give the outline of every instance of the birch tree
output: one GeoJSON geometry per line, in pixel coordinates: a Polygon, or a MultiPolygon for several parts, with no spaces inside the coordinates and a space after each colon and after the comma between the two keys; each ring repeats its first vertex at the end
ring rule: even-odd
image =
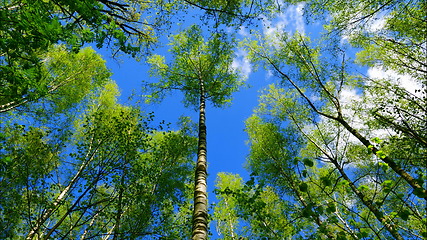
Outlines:
{"type": "MultiPolygon", "coordinates": [[[[191,134],[191,129],[183,126],[182,130],[174,132],[158,132],[149,126],[150,116],[144,116],[136,108],[124,106],[117,103],[117,86],[110,82],[99,89],[95,89],[80,103],[86,106],[74,119],[63,115],[57,118],[50,116],[49,120],[55,119],[55,123],[41,119],[30,119],[31,115],[24,119],[15,119],[10,116],[2,125],[2,148],[0,154],[2,161],[0,172],[1,212],[0,225],[2,238],[48,239],[48,238],[69,239],[101,238],[106,239],[149,237],[159,237],[182,238],[180,229],[187,220],[185,216],[177,214],[177,208],[185,207],[189,194],[193,164],[191,160],[195,152],[195,139],[191,134]],[[58,128],[65,127],[64,132],[54,129],[55,124],[58,128]]],[[[78,108],[67,108],[75,112],[78,108]]]]}
{"type": "Polygon", "coordinates": [[[193,228],[192,239],[207,239],[208,227],[207,188],[206,180],[207,176],[207,165],[206,118],[205,114],[206,108],[206,102],[210,101],[215,107],[219,107],[230,104],[231,95],[242,83],[238,76],[236,70],[231,68],[233,53],[231,43],[224,33],[220,32],[213,35],[206,42],[203,38],[201,29],[194,25],[185,31],[173,37],[171,52],[174,57],[170,64],[166,64],[164,56],[154,55],[148,61],[152,66],[152,74],[161,78],[159,82],[150,85],[152,89],[151,98],[157,98],[163,96],[167,91],[174,90],[182,91],[184,98],[184,105],[198,108],[199,116],[198,149],[195,173],[194,203],[193,216],[193,228]]]}
{"type": "MultiPolygon", "coordinates": [[[[372,22],[368,21],[356,26],[359,31],[347,31],[352,19],[334,18],[348,12],[346,6],[332,2],[324,7],[333,17],[328,29],[340,30],[343,35],[334,35],[329,31],[324,39],[313,40],[302,33],[277,32],[246,44],[254,63],[259,63],[271,71],[278,81],[276,85],[270,87],[262,97],[256,115],[262,119],[262,125],[271,125],[275,131],[290,137],[296,132],[305,141],[296,157],[285,156],[291,145],[282,145],[280,141],[275,144],[287,150],[277,156],[285,157],[278,163],[293,163],[297,178],[302,180],[292,192],[301,191],[305,199],[320,199],[333,204],[340,203],[344,208],[311,205],[302,214],[306,217],[318,217],[336,225],[336,229],[325,230],[317,221],[318,231],[333,234],[337,239],[344,236],[359,238],[371,234],[378,237],[401,239],[408,237],[421,238],[427,233],[421,228],[411,229],[404,224],[410,219],[415,226],[422,226],[426,220],[420,216],[426,197],[424,168],[419,160],[424,154],[425,104],[422,73],[423,63],[411,68],[413,62],[424,62],[425,55],[421,54],[425,45],[416,34],[400,30],[396,24],[409,26],[411,17],[417,14],[416,6],[424,7],[423,3],[415,2],[405,6],[389,2],[381,6],[357,3],[349,9],[357,16],[365,16],[360,12],[366,10],[374,15],[385,6],[393,9],[385,18],[385,26],[374,34],[369,27],[372,22]],[[413,48],[413,54],[393,54],[391,49],[374,36],[386,37],[403,39],[418,43],[406,47],[413,48]],[[346,38],[354,46],[363,47],[356,57],[347,51],[351,45],[345,45],[346,38]],[[357,64],[369,66],[368,76],[353,71],[357,64]],[[381,77],[373,76],[374,67],[384,70],[381,77]],[[349,189],[349,195],[330,195],[342,191],[338,189],[349,189]],[[347,205],[345,198],[356,199],[354,205],[347,205]],[[405,86],[404,78],[416,88],[412,89],[405,86]],[[406,150],[395,148],[399,144],[407,146],[406,150]],[[344,19],[344,24],[339,26],[335,23],[344,19]],[[321,214],[334,214],[330,218],[321,214]],[[360,217],[344,218],[356,214],[360,217]],[[355,225],[356,219],[364,220],[355,225]],[[382,56],[374,60],[380,51],[382,56]]],[[[276,164],[278,157],[268,150],[263,153],[276,164]]],[[[257,158],[250,157],[253,167],[266,165],[267,162],[254,162],[257,158]]],[[[260,141],[261,131],[251,143],[255,147],[260,141]]],[[[270,178],[261,171],[255,171],[264,179],[270,178]]],[[[300,140],[292,140],[297,146],[300,140]]],[[[289,189],[288,185],[278,184],[289,189]]],[[[277,185],[270,179],[270,184],[277,185]]],[[[309,2],[319,7],[315,2],[309,2]]]]}

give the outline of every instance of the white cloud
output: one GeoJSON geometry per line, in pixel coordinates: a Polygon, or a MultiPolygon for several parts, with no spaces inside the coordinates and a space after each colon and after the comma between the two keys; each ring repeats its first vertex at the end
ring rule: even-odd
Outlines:
{"type": "Polygon", "coordinates": [[[270,20],[266,17],[262,16],[263,27],[263,31],[264,35],[268,36],[272,36],[276,33],[278,32],[282,32],[285,27],[288,23],[284,14],[283,13],[279,13],[276,18],[274,22],[270,20]]]}
{"type": "Polygon", "coordinates": [[[242,49],[238,49],[236,52],[236,56],[233,60],[232,64],[232,68],[239,71],[243,76],[246,80],[252,71],[252,68],[249,60],[247,57],[248,53],[246,51],[242,49]]]}
{"type": "MultiPolygon", "coordinates": [[[[367,124],[367,121],[372,117],[369,111],[377,107],[378,103],[388,99],[393,96],[392,92],[390,96],[379,96],[374,92],[370,92],[368,87],[364,93],[357,92],[357,89],[346,87],[340,92],[339,99],[343,114],[349,122],[351,126],[359,131],[369,139],[375,137],[386,138],[397,133],[390,129],[370,129],[367,124]]],[[[414,90],[421,88],[421,84],[408,75],[401,75],[394,71],[385,71],[377,67],[369,68],[367,74],[369,78],[378,80],[383,79],[404,89],[413,94],[420,95],[414,90]]],[[[348,141],[356,143],[360,143],[358,139],[351,135],[348,135],[348,141]]],[[[323,121],[328,121],[330,120],[323,119],[323,121]]]]}
{"type": "MultiPolygon", "coordinates": [[[[366,22],[367,23],[361,24],[360,20],[364,16],[360,13],[355,15],[350,19],[348,20],[349,24],[347,24],[345,29],[341,38],[341,43],[349,42],[347,41],[352,38],[353,38],[358,35],[361,31],[365,31],[369,33],[378,33],[385,28],[387,19],[390,16],[385,12],[380,12],[369,18],[364,18],[366,22]],[[360,26],[364,26],[361,29],[360,26]]],[[[334,17],[340,17],[338,16],[331,16],[334,17]]]]}
{"type": "Polygon", "coordinates": [[[242,36],[243,37],[248,37],[250,35],[247,29],[248,29],[248,28],[244,26],[240,26],[238,32],[238,34],[242,36]]]}
{"type": "Polygon", "coordinates": [[[372,21],[368,29],[368,31],[372,32],[376,32],[381,30],[385,27],[386,23],[386,19],[387,20],[384,16],[382,17],[381,17],[372,21]]]}
{"type": "Polygon", "coordinates": [[[367,73],[369,78],[374,79],[387,79],[392,83],[397,84],[401,87],[403,88],[410,93],[415,95],[421,97],[420,92],[416,93],[415,90],[423,88],[422,87],[422,85],[415,79],[408,75],[403,75],[391,70],[384,71],[384,70],[378,67],[373,67],[369,68],[367,73]]]}
{"type": "Polygon", "coordinates": [[[356,89],[348,87],[344,87],[341,91],[340,93],[339,100],[342,105],[347,105],[352,103],[361,101],[361,96],[358,94],[357,93],[356,89]]]}
{"type": "Polygon", "coordinates": [[[294,15],[292,18],[294,21],[295,27],[297,31],[303,34],[304,32],[305,34],[305,26],[303,17],[304,5],[305,7],[304,3],[300,3],[295,6],[295,10],[293,11],[294,15]]]}
{"type": "MultiPolygon", "coordinates": [[[[358,93],[356,89],[347,87],[345,87],[341,92],[339,98],[342,110],[343,115],[347,118],[350,124],[353,128],[357,129],[365,135],[369,139],[375,137],[384,138],[384,137],[396,134],[393,130],[389,129],[370,129],[366,124],[368,120],[372,117],[369,111],[377,107],[375,101],[367,101],[363,98],[371,98],[376,96],[371,96],[368,91],[362,97],[362,93],[358,93]]],[[[358,139],[352,135],[349,135],[348,141],[355,143],[360,143],[358,139]]],[[[381,74],[378,72],[372,74],[381,74]]]]}
{"type": "Polygon", "coordinates": [[[271,36],[275,34],[281,32],[286,31],[290,33],[297,31],[304,35],[305,31],[305,25],[303,15],[303,11],[305,4],[300,2],[299,4],[290,6],[283,11],[277,14],[274,19],[269,19],[265,16],[261,16],[263,23],[263,31],[264,35],[271,36]]]}
{"type": "Polygon", "coordinates": [[[273,75],[273,72],[269,69],[267,69],[265,74],[265,78],[266,80],[270,79],[273,75]]]}

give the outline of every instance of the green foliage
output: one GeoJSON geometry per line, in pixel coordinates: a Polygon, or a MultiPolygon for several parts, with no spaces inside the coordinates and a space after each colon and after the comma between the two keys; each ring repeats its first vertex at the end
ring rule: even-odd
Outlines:
{"type": "MultiPolygon", "coordinates": [[[[58,45],[50,48],[46,53],[41,56],[42,60],[42,64],[39,69],[40,77],[40,81],[35,81],[27,84],[24,88],[20,88],[19,84],[6,84],[1,87],[0,110],[1,112],[10,110],[28,102],[34,102],[41,99],[47,104],[49,103],[53,105],[54,111],[61,112],[71,107],[79,102],[91,91],[104,84],[110,76],[110,72],[106,68],[104,60],[90,48],[84,48],[76,53],[66,50],[64,45],[58,45]]],[[[37,79],[25,78],[30,81],[37,79]]]]}
{"type": "Polygon", "coordinates": [[[308,184],[306,183],[301,183],[299,186],[299,190],[302,192],[307,192],[308,190],[308,184]]]}
{"type": "MultiPolygon", "coordinates": [[[[224,239],[236,238],[239,225],[239,217],[237,211],[237,207],[238,201],[234,198],[224,194],[225,195],[219,195],[223,198],[219,198],[220,202],[214,205],[214,210],[213,219],[217,221],[217,231],[220,236],[224,235],[223,236],[224,239]]],[[[243,183],[243,179],[235,175],[222,173],[218,173],[217,178],[216,187],[217,191],[223,190],[224,192],[231,193],[237,191],[242,187],[243,183]]]]}
{"type": "Polygon", "coordinates": [[[321,21],[327,15],[332,17],[331,21],[326,23],[326,29],[330,31],[330,35],[333,36],[338,33],[354,46],[358,47],[362,50],[357,53],[357,61],[362,64],[369,66],[374,66],[394,71],[400,74],[407,74],[416,79],[420,79],[426,65],[425,47],[423,47],[426,32],[425,25],[425,11],[427,6],[425,1],[413,1],[409,2],[393,1],[382,2],[382,1],[344,1],[331,4],[316,0],[307,2],[307,15],[321,21]]]}
{"type": "Polygon", "coordinates": [[[109,44],[113,43],[119,49],[127,53],[138,52],[141,46],[146,46],[155,41],[154,30],[167,22],[159,22],[166,16],[160,15],[149,19],[144,17],[144,13],[154,10],[159,10],[159,13],[170,12],[170,7],[161,8],[164,4],[156,2],[149,3],[125,1],[118,3],[111,1],[97,1],[87,0],[78,2],[60,1],[48,1],[39,0],[35,1],[10,1],[2,3],[1,16],[5,23],[0,30],[5,40],[1,52],[6,52],[5,49],[18,49],[23,52],[16,51],[17,54],[30,54],[35,53],[61,41],[72,49],[78,49],[86,43],[94,42],[100,47],[105,43],[109,44]],[[145,25],[140,23],[145,21],[145,25]]]}
{"type": "Polygon", "coordinates": [[[221,26],[225,26],[228,28],[236,29],[247,24],[251,26],[260,20],[260,14],[268,14],[270,6],[276,3],[276,2],[268,0],[232,0],[228,1],[222,0],[214,0],[210,1],[206,0],[197,0],[193,1],[185,1],[189,6],[198,8],[204,11],[204,14],[199,17],[205,25],[214,27],[208,30],[215,32],[215,29],[221,26]]]}
{"type": "MultiPolygon", "coordinates": [[[[402,79],[421,86],[424,81],[419,78],[425,57],[420,54],[422,43],[418,40],[424,31],[420,29],[418,37],[403,30],[393,32],[400,20],[391,20],[396,17],[409,25],[410,12],[416,14],[416,7],[423,8],[425,4],[415,1],[407,5],[392,1],[387,3],[358,1],[336,2],[308,1],[306,9],[315,10],[306,14],[330,15],[327,30],[339,30],[342,35],[334,35],[333,31],[327,32],[322,39],[312,40],[307,36],[278,31],[263,37],[255,36],[256,40],[248,40],[242,43],[249,52],[249,56],[255,65],[262,65],[276,76],[280,83],[266,88],[260,98],[259,106],[246,123],[250,149],[247,166],[258,181],[272,187],[281,199],[290,201],[297,206],[293,211],[301,227],[295,235],[313,233],[312,237],[341,239],[365,237],[377,237],[401,239],[422,236],[422,228],[412,228],[409,222],[414,212],[424,212],[425,180],[418,181],[420,172],[425,171],[425,159],[420,161],[425,144],[424,128],[421,123],[425,117],[425,102],[421,94],[404,88],[402,79]],[[370,79],[352,72],[353,63],[364,64],[394,71],[384,75],[383,79],[370,79]],[[368,27],[374,17],[383,17],[375,11],[384,11],[385,28],[375,32],[368,27]],[[362,49],[355,59],[346,53],[347,46],[344,40],[362,49]],[[394,78],[393,74],[406,74],[394,78]],[[379,232],[374,229],[385,229],[379,232]],[[412,64],[419,61],[418,66],[412,64]]],[[[424,221],[419,214],[415,221],[417,226],[424,221]]]]}
{"type": "MultiPolygon", "coordinates": [[[[193,163],[197,143],[194,124],[187,118],[181,118],[178,131],[165,131],[150,127],[153,115],[143,113],[135,107],[118,104],[119,92],[103,59],[86,45],[110,46],[115,55],[118,51],[143,58],[157,41],[161,30],[167,30],[175,13],[190,6],[204,10],[206,19],[215,20],[210,36],[204,39],[202,27],[194,25],[171,37],[170,62],[166,56],[153,55],[148,58],[152,75],[161,80],[148,85],[150,91],[147,101],[161,100],[171,89],[183,91],[185,106],[198,107],[202,96],[217,108],[231,104],[232,94],[244,84],[239,72],[232,68],[235,45],[234,37],[218,28],[223,23],[231,25],[259,17],[267,24],[276,11],[283,16],[283,8],[300,1],[207,1],[116,1],[14,0],[0,2],[0,113],[0,142],[0,238],[9,239],[86,239],[91,238],[136,239],[189,239],[191,230],[193,163]]],[[[218,173],[213,219],[221,239],[426,239],[426,124],[425,71],[426,1],[304,1],[305,15],[324,26],[325,32],[320,39],[312,39],[302,33],[275,32],[267,36],[255,35],[241,44],[255,67],[262,66],[278,78],[278,83],[270,85],[261,93],[259,106],[245,124],[250,149],[246,166],[252,177],[246,182],[238,175],[218,173]],[[368,76],[359,73],[361,67],[368,67],[368,76]],[[382,77],[373,76],[378,71],[382,77]],[[408,83],[416,89],[407,88],[408,83]]]]}
{"type": "Polygon", "coordinates": [[[169,64],[166,64],[164,56],[154,55],[149,58],[148,62],[151,66],[151,74],[160,78],[160,81],[149,85],[152,93],[148,96],[147,101],[157,100],[163,98],[168,91],[175,90],[181,90],[184,94],[184,105],[189,106],[198,107],[201,92],[200,85],[201,81],[203,81],[205,96],[214,106],[218,107],[231,104],[231,96],[243,83],[236,72],[232,67],[233,53],[232,44],[224,32],[220,32],[213,34],[208,41],[205,42],[200,27],[193,25],[186,30],[174,36],[171,45],[171,52],[174,60],[169,64]]]}
{"type": "Polygon", "coordinates": [[[235,174],[219,173],[217,177],[216,191],[217,197],[220,201],[215,205],[214,210],[215,211],[214,218],[217,222],[218,231],[221,239],[236,239],[240,238],[251,239],[260,239],[267,238],[280,239],[292,236],[294,229],[286,216],[288,212],[288,205],[277,196],[271,188],[264,188],[258,185],[255,185],[253,180],[245,183],[239,175],[235,174]]]}
{"type": "Polygon", "coordinates": [[[292,169],[299,165],[294,160],[297,153],[298,152],[294,151],[298,149],[299,137],[292,128],[281,128],[272,122],[264,122],[258,115],[252,115],[246,122],[246,129],[245,129],[249,136],[249,142],[251,149],[249,157],[251,160],[247,162],[247,167],[255,174],[262,177],[260,181],[275,182],[279,182],[285,186],[289,186],[295,184],[291,179],[295,177],[292,169]],[[288,143],[292,143],[288,148],[284,148],[288,143]],[[285,175],[285,178],[277,177],[282,174],[285,175]]]}
{"type": "Polygon", "coordinates": [[[47,138],[48,134],[48,130],[40,128],[15,124],[11,126],[2,126],[3,137],[0,142],[2,146],[0,153],[0,159],[4,160],[0,163],[0,193],[2,196],[0,200],[1,211],[0,224],[1,233],[0,237],[5,237],[9,235],[14,236],[15,232],[20,233],[19,226],[22,220],[22,215],[28,205],[45,204],[49,195],[47,187],[48,185],[45,180],[57,165],[59,160],[54,148],[50,145],[47,138]],[[27,200],[31,196],[31,201],[27,200]]]}
{"type": "Polygon", "coordinates": [[[243,0],[233,0],[229,1],[219,0],[210,1],[202,0],[197,0],[192,3],[207,9],[207,14],[215,18],[216,24],[223,23],[221,22],[228,24],[232,22],[236,19],[239,19],[240,21],[244,21],[248,18],[252,18],[254,17],[249,11],[249,14],[243,14],[244,8],[242,7],[248,3],[243,0]]]}
{"type": "Polygon", "coordinates": [[[56,139],[55,130],[47,124],[38,128],[16,124],[3,125],[1,143],[5,146],[0,153],[2,161],[0,190],[2,194],[0,227],[3,237],[15,238],[24,234],[33,239],[37,233],[50,238],[56,238],[67,235],[73,238],[95,237],[102,233],[134,239],[142,236],[179,238],[186,235],[178,230],[188,221],[185,215],[176,216],[178,206],[185,212],[191,190],[188,186],[192,179],[193,165],[192,160],[195,152],[196,142],[192,129],[184,126],[183,131],[167,132],[158,132],[148,126],[151,116],[145,116],[135,108],[124,106],[117,103],[118,88],[116,84],[109,82],[100,89],[91,93],[82,104],[87,104],[84,112],[71,123],[72,118],[64,118],[60,120],[74,127],[69,131],[63,131],[64,137],[56,139]],[[40,209],[47,214],[39,215],[40,209]]]}
{"type": "MultiPolygon", "coordinates": [[[[47,58],[51,55],[66,51],[62,46],[59,51],[54,45],[63,44],[71,56],[67,59],[76,58],[70,62],[78,66],[77,59],[90,54],[87,49],[78,53],[83,46],[89,43],[94,43],[99,49],[105,44],[112,47],[115,53],[119,51],[133,55],[141,55],[157,41],[157,33],[163,25],[168,24],[167,17],[162,13],[171,13],[171,7],[164,8],[164,3],[160,2],[145,3],[136,1],[124,1],[118,2],[106,0],[102,1],[85,0],[77,2],[63,1],[45,1],[41,0],[29,1],[13,1],[0,2],[0,18],[2,23],[0,27],[0,84],[0,111],[7,111],[28,101],[34,101],[44,96],[55,88],[64,84],[56,85],[62,80],[67,80],[62,73],[50,73],[47,58]],[[161,14],[155,17],[150,17],[146,14],[153,10],[161,14]],[[55,77],[59,74],[59,78],[52,82],[55,77]]],[[[53,61],[60,61],[68,56],[62,55],[53,61]]],[[[67,67],[64,71],[70,71],[74,70],[67,67]]],[[[82,65],[90,59],[81,61],[82,65]]],[[[92,75],[98,75],[95,71],[92,75]]],[[[87,66],[92,67],[93,63],[87,66]]]]}

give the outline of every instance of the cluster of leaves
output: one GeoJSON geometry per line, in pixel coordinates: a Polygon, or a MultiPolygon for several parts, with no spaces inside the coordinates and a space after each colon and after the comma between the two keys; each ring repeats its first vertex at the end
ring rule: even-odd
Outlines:
{"type": "Polygon", "coordinates": [[[179,90],[183,92],[185,106],[198,107],[200,103],[199,99],[201,94],[217,108],[231,103],[231,96],[243,83],[239,78],[238,74],[232,67],[233,56],[232,41],[225,32],[214,33],[206,43],[203,37],[201,28],[196,25],[192,25],[186,30],[174,36],[172,42],[170,51],[173,57],[173,62],[166,65],[164,56],[156,55],[151,55],[147,62],[152,66],[151,71],[152,75],[160,78],[160,81],[149,85],[152,93],[146,100],[150,101],[162,99],[166,93],[172,90],[179,90]],[[200,86],[201,81],[203,83],[204,89],[202,94],[200,86]]]}
{"type": "MultiPolygon", "coordinates": [[[[82,1],[48,0],[11,0],[0,5],[0,133],[0,237],[7,239],[164,238],[189,239],[191,180],[196,140],[186,120],[181,130],[164,132],[149,128],[152,117],[135,108],[117,104],[118,87],[109,80],[110,74],[103,60],[90,48],[82,48],[85,44],[108,45],[126,54],[146,56],[146,50],[156,42],[161,28],[170,24],[169,18],[177,11],[192,6],[205,10],[207,19],[214,19],[214,33],[205,41],[201,27],[194,25],[173,37],[170,52],[174,60],[167,64],[162,55],[148,57],[152,75],[162,79],[151,85],[151,99],[161,98],[169,90],[183,90],[185,106],[200,107],[199,152],[204,158],[201,175],[196,175],[196,179],[206,179],[206,132],[204,112],[206,99],[217,108],[229,104],[233,93],[243,84],[236,69],[232,69],[234,40],[217,27],[223,23],[230,24],[256,17],[259,10],[276,10],[280,15],[284,6],[301,2],[274,3],[270,1],[139,1],[86,0],[82,1]]],[[[219,174],[216,193],[220,202],[214,206],[214,218],[224,239],[307,239],[374,239],[426,239],[426,182],[427,114],[426,61],[426,1],[303,1],[308,17],[325,24],[326,34],[314,41],[302,33],[275,32],[267,36],[254,36],[256,41],[247,40],[242,45],[251,61],[268,69],[280,80],[266,89],[254,114],[246,122],[250,148],[247,166],[254,178],[245,183],[237,175],[219,174]],[[382,71],[382,78],[362,75],[351,70],[355,64],[382,71]],[[353,57],[345,50],[356,46],[359,52],[353,57]],[[405,81],[415,85],[416,91],[403,87],[405,81]]],[[[264,21],[272,12],[262,12],[264,21]]]]}
{"type": "Polygon", "coordinates": [[[65,44],[69,50],[78,51],[85,43],[96,43],[97,47],[101,47],[106,43],[114,45],[116,49],[131,54],[137,54],[157,40],[153,30],[161,26],[159,22],[147,23],[143,24],[142,13],[152,5],[134,3],[125,1],[121,3],[114,1],[94,1],[90,0],[77,2],[61,1],[19,1],[4,1],[0,7],[0,17],[2,23],[0,29],[1,42],[0,47],[0,77],[1,81],[0,100],[1,105],[13,104],[23,98],[30,99],[37,99],[44,96],[51,86],[46,79],[45,67],[43,61],[48,50],[55,44],[65,44]]]}
{"type": "Polygon", "coordinates": [[[296,225],[282,216],[290,214],[288,204],[282,201],[272,188],[267,187],[265,188],[259,185],[254,185],[254,178],[244,184],[241,177],[237,175],[224,173],[218,173],[217,177],[216,192],[219,203],[214,204],[214,213],[213,218],[217,223],[217,230],[219,235],[224,239],[279,239],[292,236],[295,233],[296,225]]]}
{"type": "MultiPolygon", "coordinates": [[[[426,5],[421,1],[402,2],[398,1],[307,1],[306,13],[316,20],[327,19],[325,38],[314,41],[301,33],[290,34],[281,30],[266,36],[255,36],[256,40],[248,40],[243,43],[255,65],[262,65],[279,79],[279,83],[270,85],[263,93],[258,107],[246,123],[250,149],[247,166],[264,191],[273,191],[277,196],[276,204],[288,206],[285,213],[279,213],[280,218],[293,224],[295,230],[271,238],[362,239],[380,238],[395,239],[424,239],[426,235],[426,157],[426,129],[425,60],[425,15],[421,14],[426,5]],[[353,64],[368,66],[370,71],[382,69],[383,77],[379,78],[352,73],[353,64]],[[345,51],[352,46],[361,50],[353,57],[345,51]],[[409,89],[405,84],[413,84],[417,90],[409,89]]],[[[220,199],[216,218],[225,239],[236,239],[240,236],[258,240],[267,235],[255,233],[253,228],[247,226],[245,212],[256,213],[262,206],[250,206],[257,203],[256,199],[249,197],[246,205],[241,193],[244,187],[232,188],[227,185],[242,186],[221,175],[218,184],[220,199]],[[237,226],[245,226],[252,231],[249,236],[237,226]]],[[[258,196],[259,187],[252,187],[250,196],[258,196]]],[[[265,202],[268,198],[258,197],[265,202]]],[[[276,206],[278,213],[282,208],[276,206]]]]}
{"type": "MultiPolygon", "coordinates": [[[[192,6],[205,10],[208,15],[220,13],[221,17],[215,20],[216,24],[232,22],[235,17],[246,18],[240,10],[245,3],[238,1],[232,3],[233,8],[226,2],[132,1],[87,0],[78,2],[41,0],[33,1],[3,1],[0,7],[0,16],[2,24],[0,28],[0,109],[2,122],[0,139],[2,146],[0,153],[0,192],[4,197],[0,202],[2,238],[82,238],[132,238],[149,237],[188,238],[189,230],[189,176],[193,169],[191,160],[195,151],[195,139],[191,129],[187,126],[176,132],[159,132],[148,127],[151,120],[135,108],[117,104],[117,86],[109,80],[110,74],[105,65],[105,61],[90,48],[81,48],[86,44],[93,44],[100,48],[107,44],[115,54],[120,51],[133,56],[146,56],[148,50],[156,43],[160,33],[171,25],[170,19],[176,11],[192,6]]],[[[189,53],[176,60],[178,64],[172,71],[195,75],[198,81],[191,83],[192,77],[184,79],[189,88],[197,86],[200,79],[204,79],[206,87],[203,91],[197,88],[188,94],[190,104],[197,104],[197,95],[202,95],[218,106],[228,103],[232,92],[236,90],[237,74],[231,68],[231,45],[223,32],[217,32],[207,44],[203,41],[200,28],[193,26],[187,31],[176,36],[175,46],[172,50],[176,58],[185,52],[181,47],[185,46],[189,53]],[[198,61],[193,69],[184,59],[198,61]]]]}
{"type": "Polygon", "coordinates": [[[56,124],[41,124],[36,127],[37,119],[9,119],[8,124],[2,125],[2,134],[1,139],[3,147],[1,153],[2,162],[0,176],[1,206],[1,237],[13,239],[25,236],[29,239],[38,238],[89,238],[111,236],[122,238],[127,238],[167,236],[173,238],[185,237],[187,233],[177,230],[185,227],[188,216],[176,214],[178,207],[186,210],[193,167],[192,161],[195,151],[195,139],[191,134],[192,130],[183,125],[183,131],[169,132],[160,132],[148,127],[152,117],[142,115],[137,109],[118,104],[116,98],[118,92],[116,84],[109,82],[87,96],[85,111],[73,118],[64,116],[57,118],[56,124]],[[73,119],[74,123],[67,131],[59,131],[62,119],[66,125],[73,119]],[[27,121],[32,125],[26,126],[21,121],[27,121]]]}

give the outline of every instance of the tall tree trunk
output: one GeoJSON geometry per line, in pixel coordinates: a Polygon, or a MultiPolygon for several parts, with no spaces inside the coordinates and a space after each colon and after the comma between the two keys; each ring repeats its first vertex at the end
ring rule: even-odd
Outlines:
{"type": "Polygon", "coordinates": [[[208,223],[207,202],[207,180],[206,182],[207,174],[207,143],[206,138],[207,132],[205,120],[205,94],[204,83],[202,79],[200,79],[200,98],[199,121],[198,144],[197,162],[196,166],[195,175],[194,202],[193,217],[192,221],[193,225],[192,234],[192,240],[203,240],[207,239],[207,228],[208,223]]]}
{"type": "Polygon", "coordinates": [[[125,183],[124,180],[125,175],[125,171],[123,169],[122,174],[122,175],[120,183],[118,199],[118,203],[116,215],[115,220],[116,222],[114,227],[114,231],[113,240],[119,239],[120,237],[119,238],[121,223],[121,218],[123,214],[123,196],[125,183]]]}

